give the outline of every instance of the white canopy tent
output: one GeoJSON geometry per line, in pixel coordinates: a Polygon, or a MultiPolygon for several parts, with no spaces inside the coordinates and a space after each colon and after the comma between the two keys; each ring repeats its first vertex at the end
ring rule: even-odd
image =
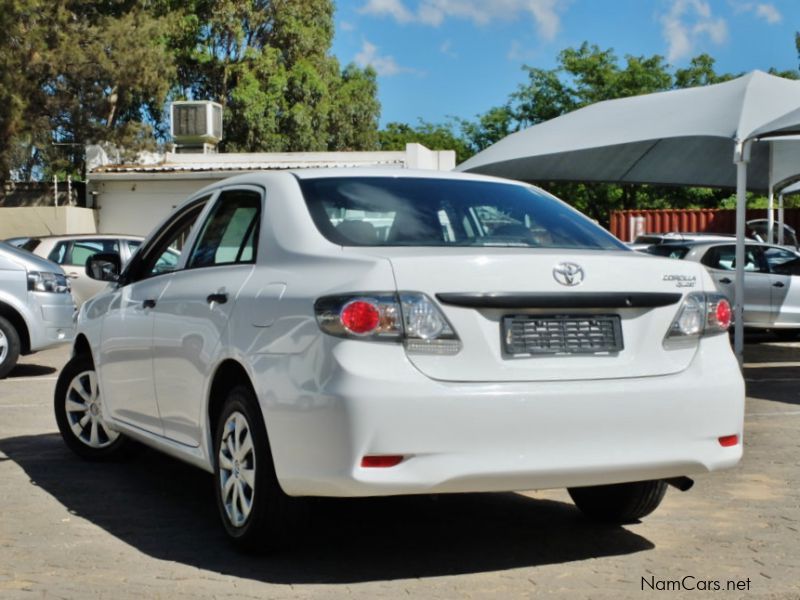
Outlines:
{"type": "Polygon", "coordinates": [[[582,181],[723,187],[737,188],[737,238],[735,295],[735,351],[741,363],[743,344],[742,312],[743,300],[746,190],[768,192],[770,188],[771,143],[759,141],[800,133],[800,83],[756,71],[726,83],[600,102],[510,135],[458,166],[457,170],[487,174],[527,181],[582,181]]]}

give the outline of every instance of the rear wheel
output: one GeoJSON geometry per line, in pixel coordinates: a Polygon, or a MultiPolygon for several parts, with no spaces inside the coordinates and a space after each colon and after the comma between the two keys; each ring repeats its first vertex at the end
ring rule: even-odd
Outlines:
{"type": "Polygon", "coordinates": [[[58,427],[64,441],[69,448],[83,458],[90,460],[104,460],[120,457],[129,445],[129,440],[119,433],[109,428],[103,418],[103,404],[96,373],[91,357],[84,355],[76,355],[64,366],[57,381],[54,399],[54,410],[58,427]]]}
{"type": "Polygon", "coordinates": [[[18,333],[14,326],[6,318],[0,317],[0,379],[6,377],[16,365],[20,352],[20,341],[18,333]]]}
{"type": "Polygon", "coordinates": [[[594,520],[610,523],[617,523],[621,524],[634,522],[652,513],[660,504],[666,492],[667,484],[662,480],[654,480],[599,486],[569,488],[568,491],[576,505],[586,516],[594,520]]]}
{"type": "Polygon", "coordinates": [[[220,515],[226,532],[235,545],[244,550],[267,550],[276,548],[285,541],[288,530],[292,501],[281,489],[276,476],[265,425],[254,392],[248,386],[236,386],[228,392],[217,424],[214,440],[215,458],[215,494],[220,515]]]}

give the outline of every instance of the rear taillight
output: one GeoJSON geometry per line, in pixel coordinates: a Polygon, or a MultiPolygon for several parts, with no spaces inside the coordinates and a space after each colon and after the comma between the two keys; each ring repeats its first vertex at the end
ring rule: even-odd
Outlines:
{"type": "Polygon", "coordinates": [[[706,335],[711,335],[725,332],[729,328],[732,318],[732,310],[729,302],[723,295],[714,293],[692,292],[685,297],[667,333],[665,340],[694,338],[706,335]]]}
{"type": "Polygon", "coordinates": [[[456,354],[461,348],[460,340],[442,312],[425,294],[414,292],[402,292],[398,294],[387,292],[376,292],[321,297],[315,304],[315,313],[320,328],[326,333],[339,337],[379,341],[402,341],[409,352],[431,354],[456,354]]]}

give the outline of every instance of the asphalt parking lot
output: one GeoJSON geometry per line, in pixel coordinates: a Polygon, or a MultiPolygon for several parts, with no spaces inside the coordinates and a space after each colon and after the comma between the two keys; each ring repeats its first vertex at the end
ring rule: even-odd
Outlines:
{"type": "Polygon", "coordinates": [[[666,597],[800,598],[800,343],[776,343],[765,337],[748,341],[744,368],[748,391],[744,460],[736,469],[697,477],[695,488],[686,494],[671,489],[659,510],[641,523],[623,527],[594,526],[583,519],[563,491],[313,502],[295,546],[278,556],[246,557],[229,548],[217,519],[209,475],[148,450],[121,464],[86,464],[72,455],[58,437],[51,406],[57,371],[67,359],[66,347],[27,357],[8,379],[0,382],[0,598],[393,598],[407,596],[423,598],[632,598],[655,594],[666,597]],[[721,592],[706,592],[718,582],[721,592]],[[686,588],[676,592],[676,581],[686,588]]]}

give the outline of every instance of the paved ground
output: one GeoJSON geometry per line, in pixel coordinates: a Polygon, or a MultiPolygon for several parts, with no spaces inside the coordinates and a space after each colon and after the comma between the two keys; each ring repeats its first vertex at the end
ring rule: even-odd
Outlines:
{"type": "MultiPolygon", "coordinates": [[[[470,495],[372,500],[316,502],[299,544],[279,557],[247,557],[230,550],[218,525],[209,475],[149,451],[121,465],[83,464],[63,447],[52,419],[51,399],[57,371],[66,359],[66,349],[29,356],[10,378],[0,383],[0,598],[394,598],[408,596],[423,598],[637,598],[670,588],[675,579],[702,589],[706,580],[738,583],[740,590],[709,594],[729,598],[800,598],[800,344],[749,343],[746,354],[748,390],[745,461],[735,470],[698,477],[695,488],[685,495],[671,489],[660,509],[642,523],[625,527],[598,527],[584,522],[562,491],[521,494],[470,495]]],[[[664,597],[707,597],[705,591],[659,592],[664,597]]]]}

